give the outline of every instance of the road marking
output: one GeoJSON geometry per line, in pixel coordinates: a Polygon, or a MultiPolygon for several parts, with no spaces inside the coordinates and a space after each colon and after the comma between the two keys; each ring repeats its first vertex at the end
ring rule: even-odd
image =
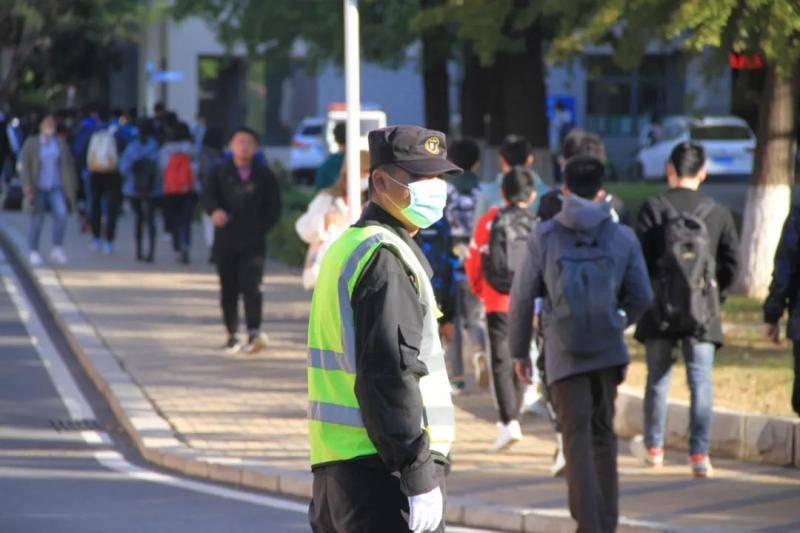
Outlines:
{"type": "MultiPolygon", "coordinates": [[[[48,373],[50,378],[73,420],[95,419],[95,413],[81,392],[70,372],[57,350],[28,297],[23,290],[18,276],[8,265],[3,263],[4,256],[0,252],[0,273],[5,287],[28,333],[30,340],[48,373]]],[[[308,512],[307,505],[287,500],[214,485],[198,481],[185,479],[144,468],[130,463],[116,451],[96,451],[91,454],[99,463],[111,470],[122,473],[135,480],[164,484],[183,489],[210,495],[303,514],[308,512]]],[[[96,431],[80,431],[80,436],[85,443],[93,445],[101,444],[112,446],[112,441],[105,433],[96,431]]]]}
{"type": "MultiPolygon", "coordinates": [[[[18,276],[5,262],[5,256],[0,249],[0,277],[29,335],[29,339],[47,370],[50,378],[72,418],[78,420],[96,418],[93,409],[81,392],[69,370],[57,350],[28,297],[23,290],[18,276]]],[[[301,514],[308,514],[307,504],[215,485],[199,481],[181,478],[141,467],[130,463],[117,451],[110,450],[90,451],[90,456],[94,458],[102,465],[112,471],[124,474],[134,480],[161,484],[208,495],[301,514]]],[[[105,433],[96,431],[80,431],[80,436],[85,443],[93,445],[102,444],[110,446],[114,444],[105,433]]],[[[482,530],[458,527],[448,527],[448,531],[459,533],[481,533],[488,530],[482,530]]],[[[0,427],[0,439],[5,438],[4,433],[0,427]]],[[[90,478],[99,476],[95,473],[86,475],[90,478]]],[[[64,472],[64,476],[76,475],[64,472]]],[[[16,475],[20,471],[15,469],[16,475]]]]}

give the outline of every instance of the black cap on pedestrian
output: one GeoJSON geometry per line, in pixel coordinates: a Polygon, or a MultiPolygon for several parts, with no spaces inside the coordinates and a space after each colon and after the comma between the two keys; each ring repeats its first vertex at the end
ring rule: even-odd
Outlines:
{"type": "Polygon", "coordinates": [[[463,170],[448,160],[445,134],[435,130],[431,130],[415,126],[391,126],[370,131],[368,135],[370,162],[373,169],[383,165],[391,164],[401,168],[413,176],[438,176],[448,174],[452,175],[461,174],[463,170]]]}

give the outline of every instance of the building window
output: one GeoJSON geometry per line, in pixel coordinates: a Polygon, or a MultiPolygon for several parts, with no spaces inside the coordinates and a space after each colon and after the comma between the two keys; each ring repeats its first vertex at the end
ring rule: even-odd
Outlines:
{"type": "Polygon", "coordinates": [[[645,57],[640,67],[635,71],[624,71],[614,64],[609,55],[592,55],[583,57],[588,75],[586,90],[586,129],[606,135],[624,137],[636,136],[640,130],[654,119],[662,119],[666,116],[680,113],[682,106],[683,77],[680,73],[680,55],[650,55],[645,57]]]}

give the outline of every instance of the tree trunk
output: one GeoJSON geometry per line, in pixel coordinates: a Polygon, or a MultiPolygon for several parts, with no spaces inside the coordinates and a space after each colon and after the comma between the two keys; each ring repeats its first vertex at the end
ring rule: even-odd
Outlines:
{"type": "Polygon", "coordinates": [[[766,82],[762,94],[753,174],[749,183],[742,232],[740,289],[748,296],[761,299],[766,296],[771,276],[774,256],[778,243],[782,226],[790,207],[793,164],[793,146],[796,130],[796,75],[781,75],[774,66],[768,65],[766,82]]]}
{"type": "Polygon", "coordinates": [[[467,44],[464,53],[464,70],[460,95],[460,104],[461,132],[463,136],[479,139],[484,138],[486,131],[485,123],[490,83],[489,82],[489,69],[481,65],[477,56],[467,44]]]}
{"type": "Polygon", "coordinates": [[[424,32],[422,39],[422,66],[424,97],[425,121],[425,127],[448,133],[450,129],[450,114],[448,60],[450,55],[450,38],[444,27],[424,32]]]}
{"type": "Polygon", "coordinates": [[[548,129],[545,104],[546,96],[542,44],[540,24],[536,22],[519,37],[524,38],[524,50],[517,52],[501,52],[497,54],[493,72],[492,94],[490,98],[490,125],[489,140],[490,144],[499,144],[505,136],[512,133],[524,136],[536,147],[547,148],[548,140],[548,129]]]}

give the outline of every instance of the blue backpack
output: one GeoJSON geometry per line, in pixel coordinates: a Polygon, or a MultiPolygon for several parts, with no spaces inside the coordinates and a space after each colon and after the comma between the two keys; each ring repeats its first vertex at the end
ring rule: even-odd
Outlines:
{"type": "Polygon", "coordinates": [[[613,235],[616,224],[608,220],[593,234],[575,232],[554,221],[544,230],[548,245],[548,258],[545,267],[545,282],[548,294],[543,311],[543,323],[545,335],[556,340],[564,351],[578,357],[590,358],[614,348],[620,344],[627,319],[618,307],[618,296],[620,288],[616,278],[615,262],[610,252],[610,239],[613,235]]]}

